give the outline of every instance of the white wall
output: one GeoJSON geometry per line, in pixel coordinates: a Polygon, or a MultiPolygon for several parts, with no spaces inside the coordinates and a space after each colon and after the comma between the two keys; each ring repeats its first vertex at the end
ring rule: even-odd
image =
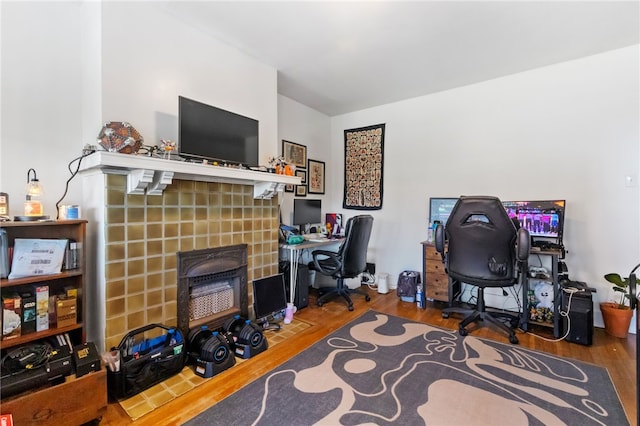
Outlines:
{"type": "MultiPolygon", "coordinates": [[[[70,176],[66,165],[82,151],[82,59],[81,50],[83,15],[89,6],[80,2],[39,3],[2,2],[1,33],[2,73],[1,77],[2,95],[2,132],[0,136],[0,189],[10,195],[10,215],[22,215],[28,168],[34,168],[45,190],[44,203],[45,214],[56,217],[55,204],[64,192],[65,182],[70,176]]],[[[79,195],[79,182],[73,182],[69,196],[65,199],[65,203],[82,204],[79,195]]]]}
{"type": "MultiPolygon", "coordinates": [[[[85,143],[94,143],[104,121],[128,121],[143,135],[145,145],[158,145],[161,138],[177,140],[178,94],[260,120],[260,161],[266,164],[266,159],[280,151],[278,123],[277,73],[274,68],[258,62],[172,17],[151,2],[2,2],[2,75],[2,128],[0,152],[0,189],[10,195],[10,215],[21,215],[28,168],[34,167],[47,192],[43,198],[45,213],[55,217],[55,203],[63,194],[65,182],[70,176],[66,164],[80,154],[85,143]]],[[[63,204],[82,204],[81,180],[76,177],[63,204]]]]}
{"type": "MultiPolygon", "coordinates": [[[[640,258],[639,206],[638,185],[625,187],[625,176],[634,176],[637,183],[639,158],[639,63],[638,45],[469,86],[332,118],[332,169],[336,170],[328,184],[335,210],[341,206],[344,159],[343,130],[386,122],[383,209],[372,213],[375,217],[371,256],[379,271],[391,273],[392,280],[404,269],[422,270],[420,242],[427,236],[428,198],[436,196],[495,195],[503,199],[566,199],[565,244],[569,252],[566,259],[571,278],[599,287],[595,302],[608,300],[609,294],[602,275],[614,271],[625,275],[640,258]]],[[[357,211],[345,211],[347,218],[357,211]]]]}
{"type": "MultiPolygon", "coordinates": [[[[325,187],[328,183],[329,176],[339,172],[332,161],[331,156],[331,130],[330,120],[328,116],[284,96],[278,96],[278,130],[279,140],[278,153],[282,152],[281,140],[285,140],[307,146],[307,156],[312,159],[325,162],[325,172],[326,176],[325,187]]],[[[279,198],[283,223],[291,225],[292,221],[292,216],[294,193],[284,193],[279,198]]],[[[325,194],[308,194],[307,198],[322,199],[323,214],[334,212],[332,198],[335,196],[325,189],[325,194]]]]}

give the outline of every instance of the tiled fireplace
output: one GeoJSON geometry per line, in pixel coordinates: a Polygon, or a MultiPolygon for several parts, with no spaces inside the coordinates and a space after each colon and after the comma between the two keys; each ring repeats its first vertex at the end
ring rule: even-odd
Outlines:
{"type": "MultiPolygon", "coordinates": [[[[95,270],[90,279],[95,281],[96,286],[89,295],[90,300],[99,302],[89,312],[89,316],[104,314],[104,327],[100,326],[100,318],[94,318],[89,337],[108,348],[117,345],[124,334],[133,329],[151,323],[177,325],[178,295],[177,252],[213,248],[241,244],[247,244],[247,281],[278,273],[278,206],[277,197],[270,199],[254,199],[254,186],[246,184],[175,180],[166,187],[161,195],[127,194],[127,176],[120,174],[105,174],[101,177],[105,187],[103,205],[88,215],[90,234],[96,245],[91,250],[95,270]],[[104,278],[104,289],[99,287],[104,278]],[[99,305],[102,298],[104,306],[99,305]]],[[[251,306],[250,285],[243,285],[247,302],[251,306]]]]}
{"type": "Polygon", "coordinates": [[[300,178],[239,169],[183,162],[179,161],[99,151],[84,159],[81,170],[83,179],[83,218],[87,219],[87,339],[95,342],[100,351],[115,346],[128,331],[154,322],[174,326],[178,324],[178,252],[215,249],[246,244],[246,265],[236,297],[250,307],[252,302],[250,282],[254,279],[276,274],[278,270],[278,190],[286,184],[300,184],[300,178]]]}

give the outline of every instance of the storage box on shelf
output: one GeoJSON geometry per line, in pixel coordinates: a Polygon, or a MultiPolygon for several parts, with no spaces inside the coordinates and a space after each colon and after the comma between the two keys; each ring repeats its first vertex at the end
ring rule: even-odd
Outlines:
{"type": "MultiPolygon", "coordinates": [[[[57,335],[67,334],[74,345],[82,344],[86,339],[85,326],[85,252],[86,220],[69,220],[64,221],[28,222],[8,222],[0,223],[0,227],[7,233],[9,248],[13,247],[16,239],[65,239],[76,244],[77,256],[71,264],[68,258],[64,264],[72,269],[63,268],[59,273],[44,275],[36,275],[12,279],[6,278],[0,279],[0,291],[4,294],[15,294],[35,305],[36,318],[34,324],[26,324],[23,330],[21,323],[19,335],[0,340],[0,350],[3,358],[9,352],[25,345],[42,342],[57,335]],[[63,294],[66,298],[61,307],[63,310],[62,321],[58,325],[56,312],[57,304],[56,296],[63,294]],[[42,312],[37,313],[43,306],[48,308],[42,312]],[[73,303],[67,299],[75,297],[73,303]]],[[[16,424],[21,424],[17,420],[27,423],[46,416],[47,422],[57,422],[61,424],[81,424],[100,417],[106,409],[107,404],[106,383],[106,370],[101,370],[79,378],[71,375],[64,378],[64,382],[46,387],[37,387],[14,396],[5,397],[0,402],[2,414],[11,413],[16,424]],[[82,395],[81,400],[76,397],[82,395]]],[[[20,312],[27,307],[23,305],[20,312]]]]}

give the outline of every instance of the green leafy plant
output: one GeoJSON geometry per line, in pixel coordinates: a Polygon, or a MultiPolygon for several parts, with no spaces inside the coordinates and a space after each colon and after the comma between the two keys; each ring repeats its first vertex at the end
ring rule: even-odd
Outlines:
{"type": "MultiPolygon", "coordinates": [[[[620,293],[620,297],[618,301],[615,302],[618,309],[630,309],[629,303],[630,297],[629,293],[628,288],[630,284],[629,278],[623,278],[617,273],[608,273],[603,277],[614,286],[612,288],[615,293],[620,293]]],[[[636,279],[636,287],[640,282],[636,277],[636,279]]]]}

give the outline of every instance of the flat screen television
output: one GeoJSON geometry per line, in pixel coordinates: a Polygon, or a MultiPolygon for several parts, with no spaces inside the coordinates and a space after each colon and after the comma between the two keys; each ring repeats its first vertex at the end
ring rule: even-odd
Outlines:
{"type": "Polygon", "coordinates": [[[179,140],[178,147],[180,155],[185,158],[195,160],[205,160],[249,167],[258,167],[259,124],[257,120],[199,102],[194,100],[179,96],[179,140]]]}
{"type": "Polygon", "coordinates": [[[450,215],[453,208],[458,200],[458,198],[443,198],[431,197],[429,200],[429,224],[433,224],[436,220],[440,221],[445,226],[450,215]]]}
{"type": "Polygon", "coordinates": [[[293,215],[293,225],[297,225],[304,226],[302,225],[320,224],[322,223],[321,200],[317,199],[294,198],[293,215]]]}
{"type": "Polygon", "coordinates": [[[539,237],[555,239],[558,243],[562,243],[565,213],[565,200],[545,200],[541,201],[502,201],[503,205],[510,218],[517,217],[521,226],[527,229],[532,237],[539,237]]]}
{"type": "Polygon", "coordinates": [[[261,322],[266,329],[270,318],[278,317],[287,307],[287,298],[284,278],[283,273],[255,280],[252,281],[253,291],[254,310],[257,322],[261,322]]]}

